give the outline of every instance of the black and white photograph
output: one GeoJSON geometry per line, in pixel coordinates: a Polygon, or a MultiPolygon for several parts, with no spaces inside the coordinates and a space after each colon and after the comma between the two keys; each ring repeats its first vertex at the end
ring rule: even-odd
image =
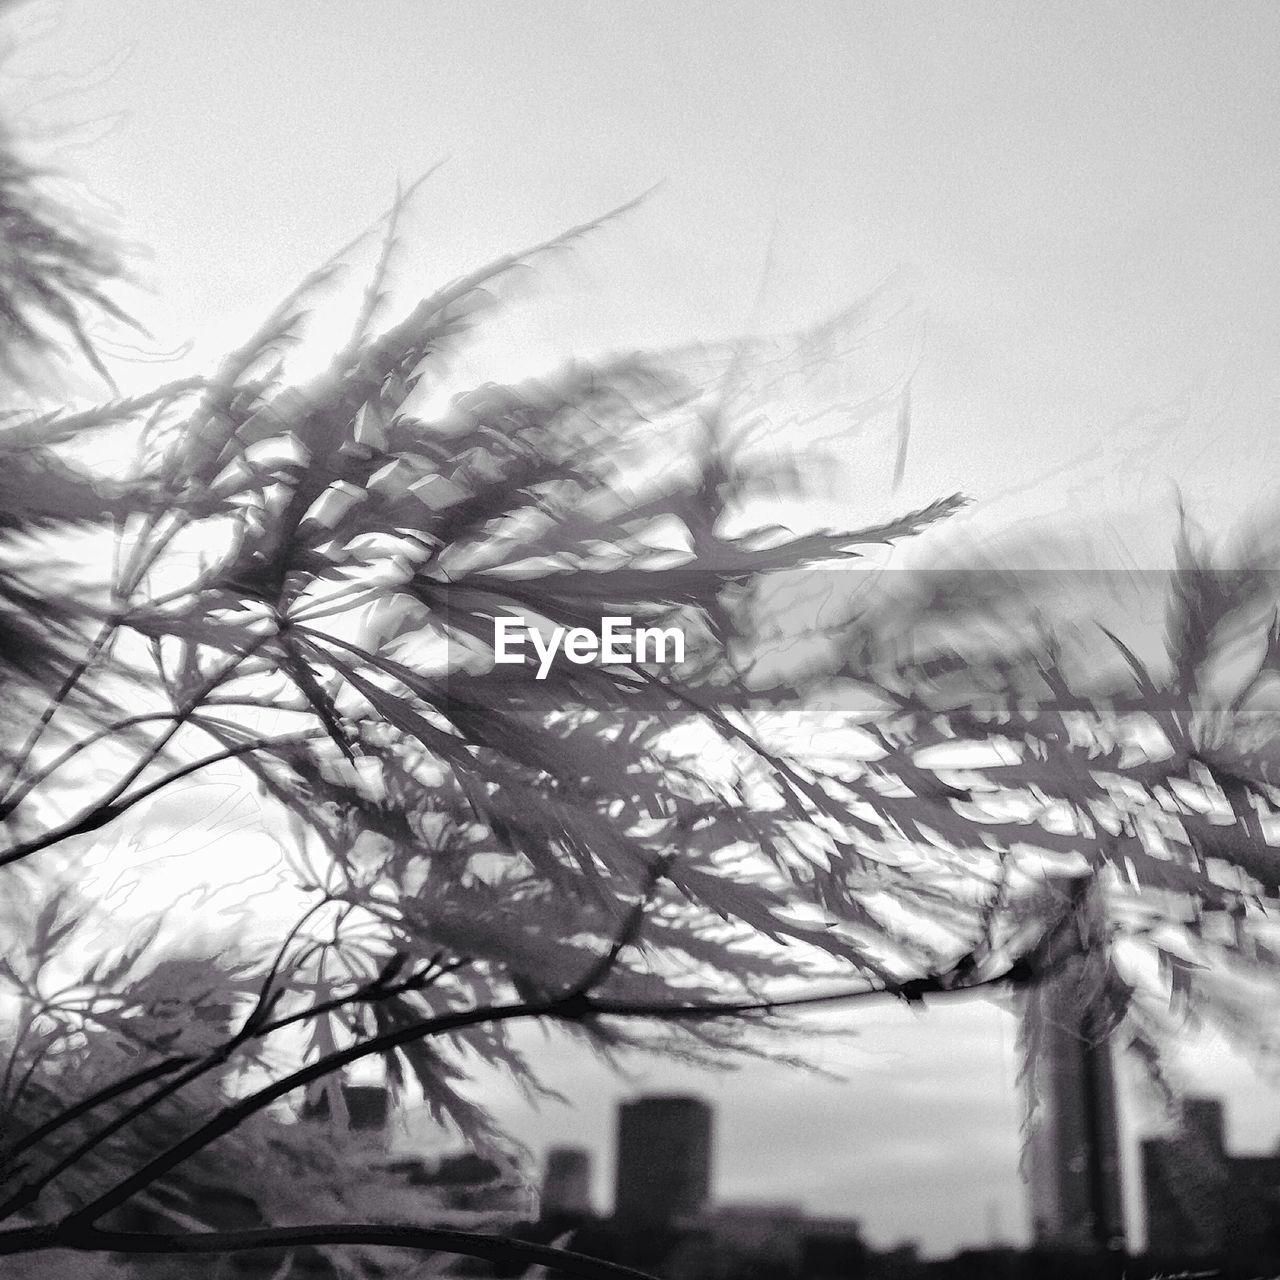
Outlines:
{"type": "Polygon", "coordinates": [[[0,0],[0,1276],[7,1280],[1273,1280],[1280,1275],[1280,4],[1261,0],[0,0]]]}

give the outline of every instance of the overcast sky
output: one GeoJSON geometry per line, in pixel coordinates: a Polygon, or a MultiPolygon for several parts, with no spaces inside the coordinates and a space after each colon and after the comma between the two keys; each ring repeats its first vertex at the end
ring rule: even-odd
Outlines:
{"type": "MultiPolygon", "coordinates": [[[[1272,3],[762,3],[740,0],[625,3],[229,0],[79,0],[30,6],[42,26],[6,66],[8,101],[58,132],[42,151],[80,176],[105,215],[146,252],[137,259],[153,353],[195,342],[194,354],[168,364],[122,367],[125,384],[172,376],[243,336],[297,280],[387,207],[396,185],[449,158],[416,200],[395,272],[398,300],[661,185],[644,205],[539,272],[538,283],[474,367],[479,376],[536,368],[572,354],[806,325],[845,305],[898,269],[924,330],[905,483],[891,494],[892,444],[885,423],[844,440],[811,509],[814,522],[861,521],[962,489],[981,500],[962,521],[983,539],[1017,524],[1087,517],[1101,564],[1165,563],[1175,484],[1207,526],[1220,530],[1267,496],[1280,462],[1280,252],[1280,7],[1272,3]]],[[[980,1009],[919,1019],[893,1009],[856,1017],[863,1032],[840,1087],[757,1068],[706,1090],[720,1105],[719,1190],[728,1198],[804,1199],[814,1210],[862,1216],[878,1242],[917,1236],[934,1250],[986,1236],[986,1200],[998,1200],[1004,1232],[1022,1234],[1010,1025],[980,1009]]],[[[555,1071],[598,1092],[577,1120],[553,1111],[536,1120],[499,1103],[530,1142],[582,1136],[603,1144],[621,1084],[555,1055],[555,1071]]],[[[1231,1123],[1256,1144],[1272,1135],[1241,1087],[1231,1123]]]]}

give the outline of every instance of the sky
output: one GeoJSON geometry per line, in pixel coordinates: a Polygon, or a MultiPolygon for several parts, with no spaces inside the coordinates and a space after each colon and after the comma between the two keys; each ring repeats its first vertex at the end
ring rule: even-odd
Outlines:
{"type": "MultiPolygon", "coordinates": [[[[84,205],[136,245],[137,311],[153,334],[112,364],[126,390],[199,368],[247,333],[302,276],[386,209],[397,187],[444,161],[413,201],[394,266],[393,312],[444,280],[654,190],[639,207],[538,268],[490,339],[459,365],[476,378],[528,373],[577,355],[809,327],[891,278],[910,304],[913,376],[910,450],[901,486],[893,490],[893,424],[874,421],[826,443],[820,483],[798,516],[815,524],[864,523],[960,490],[977,499],[946,534],[981,548],[1030,529],[1085,527],[1058,555],[1107,568],[1168,564],[1175,495],[1216,535],[1268,500],[1280,457],[1280,252],[1280,8],[1271,3],[1077,2],[763,3],[759,0],[303,2],[39,0],[25,9],[20,41],[1,71],[3,101],[24,120],[38,154],[75,176],[84,205]]],[[[1011,1029],[1006,1015],[978,1006],[916,1018],[896,1009],[858,1017],[844,1085],[821,1083],[760,1066],[698,1086],[720,1106],[719,1190],[725,1198],[802,1199],[815,1211],[861,1216],[876,1242],[918,1237],[933,1251],[986,1238],[992,1199],[1005,1236],[1023,1235],[1011,1029]],[[808,1156],[816,1140],[840,1148],[820,1169],[808,1156]]],[[[494,1084],[494,1102],[531,1145],[584,1136],[605,1152],[612,1104],[632,1088],[554,1048],[550,1074],[592,1090],[580,1112],[530,1116],[494,1084]]],[[[1273,1139],[1264,1095],[1211,1046],[1191,1071],[1232,1081],[1231,1131],[1254,1146],[1273,1139]]],[[[868,359],[904,360],[900,331],[875,338],[868,359]]],[[[342,295],[317,320],[318,339],[341,335],[342,295]]],[[[779,432],[779,455],[814,443],[779,432]]],[[[655,1088],[689,1080],[655,1072],[655,1088]]]]}

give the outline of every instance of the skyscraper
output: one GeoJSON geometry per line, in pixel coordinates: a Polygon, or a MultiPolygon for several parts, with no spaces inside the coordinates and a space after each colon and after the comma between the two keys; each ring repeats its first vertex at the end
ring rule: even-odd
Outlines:
{"type": "Polygon", "coordinates": [[[1268,1154],[1236,1155],[1227,1150],[1223,1103],[1212,1098],[1186,1098],[1181,1102],[1179,1124],[1173,1133],[1143,1141],[1141,1152],[1149,1254],[1178,1261],[1227,1256],[1250,1260],[1259,1270],[1274,1275],[1280,1255],[1280,1150],[1268,1154]]]}
{"type": "Polygon", "coordinates": [[[1025,1048],[1024,1079],[1032,1103],[1024,1156],[1031,1198],[1034,1238],[1037,1244],[1083,1251],[1119,1250],[1125,1243],[1114,1065],[1103,1012],[1099,1006],[1100,978],[1107,959],[1099,909],[1083,902],[1089,887],[1081,884],[1075,890],[1083,909],[1079,922],[1089,935],[1084,948],[1053,960],[1048,976],[1026,994],[1023,1011],[1025,1048]]]}
{"type": "Polygon", "coordinates": [[[1227,1252],[1232,1242],[1229,1227],[1231,1201],[1240,1199],[1240,1186],[1233,1186],[1231,1160],[1225,1148],[1223,1103],[1215,1099],[1183,1099],[1177,1131],[1167,1137],[1144,1140],[1141,1150],[1143,1190],[1146,1210],[1148,1250],[1165,1256],[1192,1258],[1227,1252]]]}
{"type": "Polygon", "coordinates": [[[557,1146],[548,1151],[541,1197],[541,1211],[543,1218],[562,1217],[586,1217],[592,1213],[590,1180],[591,1168],[589,1151],[580,1148],[557,1146]]]}
{"type": "Polygon", "coordinates": [[[691,1096],[660,1095],[644,1097],[624,1104],[619,1109],[615,1203],[615,1218],[623,1224],[664,1226],[699,1214],[705,1207],[710,1193],[712,1112],[708,1103],[691,1096]]]}
{"type": "MultiPolygon", "coordinates": [[[[390,1092],[384,1084],[340,1084],[343,1104],[347,1112],[347,1126],[350,1132],[368,1134],[385,1139],[390,1115],[390,1092]]],[[[330,1093],[326,1088],[319,1088],[303,1103],[303,1118],[311,1120],[327,1120],[330,1116],[330,1093]]]]}

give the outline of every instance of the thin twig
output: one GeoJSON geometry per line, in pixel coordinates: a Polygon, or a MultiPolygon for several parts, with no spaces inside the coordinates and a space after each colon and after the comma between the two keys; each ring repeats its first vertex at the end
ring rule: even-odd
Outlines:
{"type": "MultiPolygon", "coordinates": [[[[135,726],[153,721],[174,719],[179,713],[175,709],[140,713],[112,723],[75,742],[37,772],[26,779],[0,807],[0,818],[8,817],[35,788],[81,753],[111,735],[135,726]]],[[[262,710],[262,700],[244,699],[203,700],[203,705],[242,706],[262,710]]],[[[197,725],[201,722],[192,715],[187,722],[197,725]]]]}
{"type": "Polygon", "coordinates": [[[0,1234],[0,1256],[59,1249],[132,1255],[183,1255],[245,1252],[278,1249],[355,1245],[447,1253],[525,1267],[540,1264],[585,1280],[653,1280],[652,1276],[629,1267],[566,1250],[511,1238],[440,1228],[359,1223],[325,1224],[260,1228],[238,1231],[149,1234],[64,1226],[27,1228],[0,1234]]]}
{"type": "Polygon", "coordinates": [[[595,961],[581,980],[569,990],[569,997],[588,995],[606,979],[615,966],[622,952],[629,946],[636,942],[657,886],[674,860],[675,854],[671,853],[656,859],[651,867],[641,894],[626,916],[609,950],[595,961]]]}
{"type": "Polygon", "coordinates": [[[0,802],[7,797],[20,772],[48,726],[106,645],[120,624],[115,616],[103,623],[83,657],[79,660],[51,698],[34,727],[7,765],[7,776],[0,790],[0,802]]]}
{"type": "Polygon", "coordinates": [[[194,761],[123,798],[117,792],[115,798],[98,803],[62,825],[18,845],[0,855],[0,868],[74,837],[94,831],[111,822],[137,804],[176,782],[211,765],[261,750],[313,740],[324,735],[319,730],[273,738],[257,738],[194,761]]]}

